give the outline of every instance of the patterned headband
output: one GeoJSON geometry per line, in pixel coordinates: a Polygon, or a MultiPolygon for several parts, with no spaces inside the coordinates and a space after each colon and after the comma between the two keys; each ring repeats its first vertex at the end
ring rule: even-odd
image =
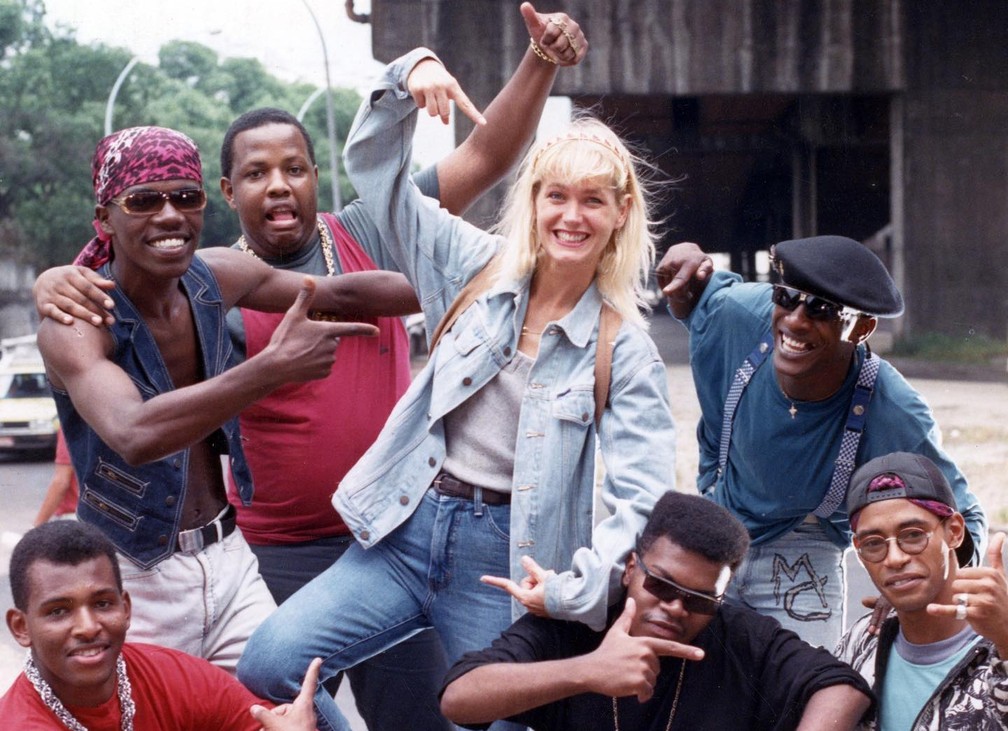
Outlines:
{"type": "Polygon", "coordinates": [[[572,130],[549,140],[536,153],[532,163],[532,171],[536,169],[544,152],[555,145],[565,142],[586,142],[602,146],[618,159],[627,174],[632,169],[632,165],[626,158],[623,152],[611,141],[601,136],[576,130],[572,130]]]}
{"type": "Polygon", "coordinates": [[[128,188],[138,184],[177,179],[193,180],[202,185],[202,173],[198,147],[188,136],[174,130],[160,127],[147,126],[124,129],[105,137],[98,143],[92,162],[92,177],[96,200],[99,205],[104,205],[128,188]]]}

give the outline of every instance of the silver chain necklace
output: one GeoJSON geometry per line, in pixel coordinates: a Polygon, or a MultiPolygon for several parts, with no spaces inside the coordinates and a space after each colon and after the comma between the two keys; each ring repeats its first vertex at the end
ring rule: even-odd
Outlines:
{"type": "MultiPolygon", "coordinates": [[[[69,731],[88,731],[66,708],[43,678],[29,653],[26,658],[24,665],[24,673],[39,695],[42,701],[64,725],[69,731]]],[[[121,731],[133,731],[133,721],[135,713],[135,704],[132,697],[132,689],[127,675],[125,661],[120,653],[116,663],[117,691],[121,715],[121,731]]]]}
{"type": "MultiPolygon", "coordinates": [[[[317,226],[320,236],[320,246],[324,259],[327,272],[327,276],[335,276],[334,249],[334,244],[327,228],[321,219],[317,219],[317,226]]],[[[238,248],[245,253],[256,259],[261,260],[261,258],[248,244],[244,234],[242,234],[237,242],[238,248]]]]}
{"type": "MultiPolygon", "coordinates": [[[[683,658],[671,709],[665,729],[665,731],[670,731],[674,717],[676,712],[683,683],[686,664],[686,660],[683,658]]],[[[617,698],[612,696],[612,706],[615,731],[620,731],[618,713],[617,698]]]]}

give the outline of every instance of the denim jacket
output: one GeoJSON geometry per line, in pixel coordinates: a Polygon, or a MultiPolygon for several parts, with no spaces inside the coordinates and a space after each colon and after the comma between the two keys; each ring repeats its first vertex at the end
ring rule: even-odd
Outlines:
{"type": "MultiPolygon", "coordinates": [[[[175,550],[188,473],[189,449],[184,450],[147,464],[132,467],[107,445],[78,414],[66,391],[52,389],[74,468],[80,479],[79,518],[100,528],[120,552],[142,568],[148,568],[169,557],[175,550]]],[[[175,389],[156,343],[138,311],[118,287],[108,293],[115,303],[115,322],[109,329],[115,345],[111,359],[126,371],[145,400],[175,389]]],[[[232,351],[224,320],[225,311],[215,277],[198,256],[180,280],[192,307],[206,379],[220,374],[228,367],[232,351]]],[[[244,458],[236,418],[228,421],[211,437],[217,451],[230,454],[231,465],[243,504],[252,501],[253,483],[244,458]]],[[[100,273],[111,279],[108,264],[100,273]]]]}
{"type": "MultiPolygon", "coordinates": [[[[598,630],[605,625],[607,604],[618,596],[623,564],[659,495],[674,487],[674,429],[670,413],[665,368],[652,341],[639,327],[623,322],[614,345],[609,401],[597,433],[594,421],[593,373],[601,296],[593,282],[570,313],[546,327],[521,403],[513,474],[510,531],[510,574],[515,582],[525,577],[520,557],[530,554],[541,566],[558,571],[546,582],[546,608],[553,618],[581,621],[598,630]],[[593,528],[597,440],[606,472],[601,485],[602,500],[612,515],[593,528]]],[[[360,543],[369,548],[411,516],[445,458],[444,416],[491,380],[514,355],[528,300],[529,277],[519,281],[500,281],[461,315],[397,405],[376,442],[344,478],[332,501],[360,543]]],[[[417,108],[404,88],[406,74],[430,51],[419,49],[393,63],[368,104],[358,114],[344,154],[347,172],[396,264],[417,290],[429,329],[434,327],[464,284],[487,262],[504,241],[454,217],[420,194],[409,175],[417,108]]]]}

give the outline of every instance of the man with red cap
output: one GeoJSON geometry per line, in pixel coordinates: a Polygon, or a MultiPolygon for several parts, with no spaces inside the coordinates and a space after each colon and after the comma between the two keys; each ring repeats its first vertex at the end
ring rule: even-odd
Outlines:
{"type": "Polygon", "coordinates": [[[351,318],[394,306],[381,297],[387,274],[378,272],[329,278],[313,278],[276,270],[230,249],[212,249],[195,256],[206,202],[198,150],[188,136],[161,127],[136,127],[117,132],[100,141],[92,163],[98,240],[108,241],[111,257],[99,271],[118,284],[107,296],[113,301],[114,323],[99,329],[72,319],[70,328],[48,318],[39,326],[38,339],[80,486],[78,518],[99,528],[112,540],[122,559],[124,583],[135,601],[131,639],[169,645],[232,670],[250,633],[275,606],[227,503],[220,462],[227,453],[244,501],[252,500],[253,488],[235,418],[240,409],[284,383],[324,377],[330,370],[339,337],[375,334],[373,325],[309,320],[312,305],[351,318]],[[234,304],[287,313],[266,348],[234,369],[224,316],[234,304]]]}
{"type": "Polygon", "coordinates": [[[1008,729],[1008,586],[1003,561],[1004,532],[992,538],[987,554],[987,566],[960,568],[956,553],[969,534],[952,490],[942,471],[924,455],[900,452],[875,458],[858,469],[852,479],[846,505],[854,533],[853,544],[874,585],[895,609],[895,617],[885,620],[878,635],[868,631],[869,615],[856,622],[837,647],[837,655],[857,669],[874,688],[878,699],[877,713],[864,727],[868,729],[925,731],[931,729],[1008,729]]]}
{"type": "Polygon", "coordinates": [[[738,275],[718,270],[697,244],[683,243],[670,248],[657,269],[671,313],[688,328],[694,382],[703,414],[697,431],[700,450],[698,489],[729,510],[748,527],[753,544],[728,593],[735,598],[774,617],[811,644],[833,648],[843,631],[846,589],[844,558],[851,536],[843,501],[853,469],[875,456],[901,450],[927,454],[948,478],[972,539],[962,545],[963,561],[976,560],[986,535],[986,518],[964,477],[941,448],[938,428],[926,403],[891,365],[872,353],[866,344],[880,317],[896,317],[903,312],[903,299],[882,262],[861,243],[842,236],[820,236],[777,243],[770,251],[778,283],[744,283],[738,275]]]}

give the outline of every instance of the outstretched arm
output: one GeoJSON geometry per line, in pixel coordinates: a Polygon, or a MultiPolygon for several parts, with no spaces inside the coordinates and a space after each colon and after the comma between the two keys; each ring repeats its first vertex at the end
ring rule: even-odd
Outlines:
{"type": "Polygon", "coordinates": [[[651,698],[660,669],[660,657],[665,656],[683,657],[690,660],[702,660],[703,653],[701,649],[668,640],[630,635],[629,630],[636,610],[633,599],[627,599],[624,611],[608,631],[597,649],[585,655],[562,659],[533,662],[497,662],[478,667],[451,682],[442,694],[441,706],[443,714],[456,723],[482,723],[510,717],[530,709],[581,693],[590,692],[611,696],[636,696],[641,703],[651,698]]]}
{"type": "Polygon", "coordinates": [[[106,331],[76,321],[68,328],[52,320],[42,321],[38,333],[38,344],[54,387],[66,390],[81,417],[98,433],[102,440],[131,464],[141,464],[167,456],[201,440],[242,409],[286,382],[311,380],[329,375],[339,336],[378,334],[376,327],[358,323],[312,322],[306,316],[312,304],[314,282],[304,277],[301,293],[273,334],[267,347],[254,357],[210,379],[144,399],[129,375],[110,359],[111,337],[106,331]]]}
{"type": "MultiPolygon", "coordinates": [[[[366,317],[392,317],[408,315],[421,310],[415,293],[404,276],[397,273],[377,270],[344,274],[328,277],[315,277],[314,309],[338,315],[342,320],[350,321],[366,317]]],[[[198,254],[212,269],[227,303],[262,311],[281,312],[286,310],[298,296],[304,279],[304,274],[270,267],[232,248],[216,247],[202,250],[198,254]]]]}
{"type": "Polygon", "coordinates": [[[538,57],[530,45],[514,74],[484,112],[486,125],[477,125],[463,143],[437,164],[440,204],[450,212],[460,215],[479,197],[502,178],[517,161],[534,134],[559,67],[576,65],[584,59],[589,45],[577,23],[564,13],[538,13],[531,3],[525,2],[519,7],[530,37],[553,63],[538,57]]]}

